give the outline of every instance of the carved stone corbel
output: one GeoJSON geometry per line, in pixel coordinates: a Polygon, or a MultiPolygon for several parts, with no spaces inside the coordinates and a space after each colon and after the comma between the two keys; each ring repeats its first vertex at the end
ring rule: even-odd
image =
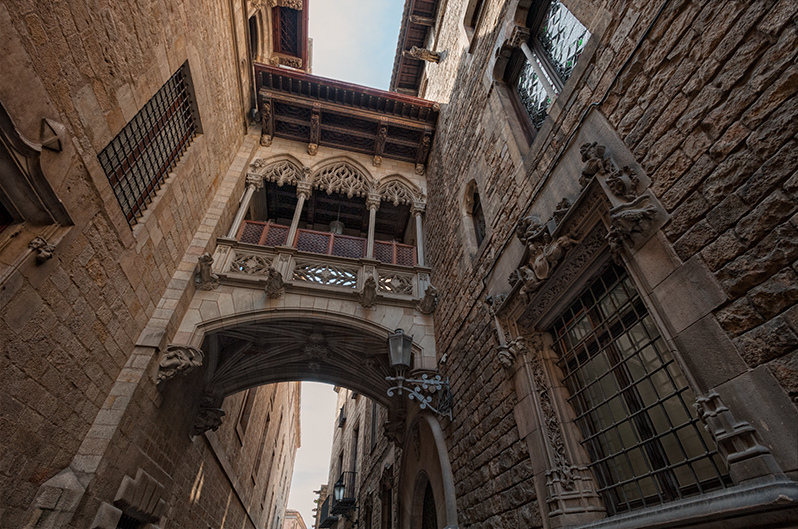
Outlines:
{"type": "Polygon", "coordinates": [[[55,250],[55,245],[49,244],[43,237],[37,236],[29,242],[29,248],[37,251],[36,258],[37,263],[41,264],[52,258],[55,250]]]}
{"type": "Polygon", "coordinates": [[[437,306],[438,298],[437,288],[430,284],[426,289],[423,297],[416,305],[417,310],[425,314],[432,314],[437,306]]]}
{"type": "Polygon", "coordinates": [[[420,16],[420,15],[411,14],[409,17],[409,21],[412,23],[428,27],[433,27],[435,22],[433,18],[429,17],[420,16]]]}
{"type": "Polygon", "coordinates": [[[737,420],[726,405],[722,401],[720,395],[712,389],[707,395],[697,397],[695,405],[698,416],[705,425],[706,431],[710,433],[716,442],[719,454],[725,459],[733,481],[736,485],[745,480],[770,476],[775,477],[783,477],[783,473],[769,449],[761,444],[756,429],[747,422],[737,420]]]}
{"type": "Polygon", "coordinates": [[[220,283],[219,278],[216,274],[212,272],[212,267],[214,260],[210,253],[207,252],[198,257],[198,269],[195,278],[195,285],[200,289],[209,291],[218,288],[220,283]]]}
{"type": "Polygon", "coordinates": [[[179,374],[186,375],[194,369],[202,365],[204,358],[203,352],[198,348],[188,345],[169,344],[164,352],[160,362],[156,382],[158,384],[170,379],[179,374]]]}
{"type": "Polygon", "coordinates": [[[519,337],[511,341],[504,345],[499,345],[497,349],[497,355],[500,362],[505,369],[512,371],[519,361],[523,359],[524,354],[527,349],[525,337],[520,336],[519,337]]]}
{"type": "Polygon", "coordinates": [[[285,292],[285,284],[282,277],[282,274],[273,267],[271,265],[267,271],[267,278],[265,286],[265,292],[270,299],[276,299],[282,296],[285,292]]]}
{"type": "Polygon", "coordinates": [[[359,295],[358,300],[361,306],[365,308],[370,308],[374,306],[377,298],[377,288],[376,281],[373,275],[370,274],[365,280],[362,291],[359,295]]]}
{"type": "Polygon", "coordinates": [[[225,413],[216,403],[216,399],[211,395],[205,394],[201,399],[198,413],[192,431],[192,435],[197,436],[209,430],[215,431],[221,426],[225,413]]]}
{"type": "Polygon", "coordinates": [[[610,227],[606,236],[611,254],[617,263],[622,262],[621,253],[625,244],[631,247],[635,247],[649,238],[653,231],[653,220],[659,210],[657,206],[648,195],[643,195],[630,202],[610,209],[610,227]]]}
{"type": "MultiPolygon", "coordinates": [[[[256,192],[263,188],[263,176],[255,174],[248,174],[246,177],[245,183],[247,187],[253,186],[256,192]]],[[[257,162],[263,162],[263,159],[257,159],[250,167],[259,168],[261,167],[259,166],[256,167],[257,162]]]]}

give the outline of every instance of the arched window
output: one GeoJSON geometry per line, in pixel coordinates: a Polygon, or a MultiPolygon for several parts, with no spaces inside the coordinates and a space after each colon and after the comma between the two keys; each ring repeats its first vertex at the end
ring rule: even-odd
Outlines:
{"type": "Polygon", "coordinates": [[[476,244],[478,248],[484,239],[486,234],[486,221],[478,191],[475,185],[471,201],[471,205],[469,213],[473,227],[476,244]]]}
{"type": "Polygon", "coordinates": [[[532,124],[536,130],[540,128],[551,104],[561,92],[589,38],[590,34],[574,15],[558,0],[538,1],[528,13],[526,24],[530,31],[530,38],[514,51],[505,72],[505,81],[515,88],[518,104],[529,117],[532,124]]]}
{"type": "Polygon", "coordinates": [[[422,520],[422,524],[421,529],[438,529],[437,520],[437,516],[434,496],[431,484],[428,481],[426,488],[423,501],[422,520]]]}

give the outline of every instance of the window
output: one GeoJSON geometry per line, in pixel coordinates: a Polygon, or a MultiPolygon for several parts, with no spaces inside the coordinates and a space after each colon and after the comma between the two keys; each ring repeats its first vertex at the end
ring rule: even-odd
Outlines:
{"type": "Polygon", "coordinates": [[[377,444],[378,439],[379,417],[379,410],[378,405],[376,401],[372,401],[371,412],[371,421],[370,444],[370,448],[372,452],[377,444]]]}
{"type": "Polygon", "coordinates": [[[470,0],[466,8],[464,21],[463,22],[468,37],[472,44],[469,48],[469,53],[473,52],[473,38],[483,10],[484,0],[470,0]]]}
{"type": "Polygon", "coordinates": [[[353,432],[352,451],[351,472],[357,472],[358,460],[358,455],[359,433],[359,427],[356,427],[353,432]]]}
{"type": "Polygon", "coordinates": [[[539,129],[547,114],[550,104],[562,90],[572,71],[590,36],[589,32],[559,0],[549,0],[538,3],[538,7],[530,10],[527,20],[527,26],[530,30],[531,36],[528,43],[522,44],[521,49],[514,52],[507,69],[507,80],[515,89],[521,106],[528,115],[535,129],[539,129]]]}
{"type": "Polygon", "coordinates": [[[263,454],[266,444],[266,439],[268,434],[270,419],[270,414],[267,414],[265,424],[261,434],[260,444],[257,455],[251,474],[251,478],[253,483],[257,483],[257,478],[262,459],[263,454]]]}
{"type": "Polygon", "coordinates": [[[473,225],[477,248],[479,247],[484,239],[486,231],[486,225],[484,213],[481,204],[479,193],[475,190],[473,194],[473,198],[471,206],[470,214],[473,225]]]}
{"type": "Polygon", "coordinates": [[[569,400],[575,411],[577,424],[583,436],[582,443],[592,461],[590,465],[610,514],[658,504],[724,486],[730,482],[710,436],[700,425],[691,405],[696,400],[684,375],[660,335],[630,279],[620,267],[613,265],[603,271],[557,319],[550,330],[564,375],[564,382],[570,393],[569,400]]]}
{"type": "Polygon", "coordinates": [[[247,390],[243,401],[237,429],[239,436],[242,441],[246,433],[252,410],[255,398],[257,392],[257,388],[247,390]]]}
{"type": "Polygon", "coordinates": [[[151,201],[197,132],[193,107],[193,99],[189,90],[190,79],[188,63],[184,63],[98,156],[100,162],[129,224],[133,226],[151,201]]]}
{"type": "Polygon", "coordinates": [[[300,21],[300,12],[288,7],[278,6],[273,8],[274,40],[274,47],[276,52],[298,57],[300,56],[300,44],[302,40],[301,32],[302,28],[300,21]]]}

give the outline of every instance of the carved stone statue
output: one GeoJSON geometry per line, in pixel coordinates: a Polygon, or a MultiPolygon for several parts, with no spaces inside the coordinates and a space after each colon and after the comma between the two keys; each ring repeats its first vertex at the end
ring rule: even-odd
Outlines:
{"type": "Polygon", "coordinates": [[[599,174],[606,174],[610,172],[612,168],[612,164],[610,160],[605,158],[606,152],[606,147],[593,142],[583,144],[580,148],[582,159],[585,164],[579,179],[580,186],[585,187],[593,177],[599,174]]]}
{"type": "Polygon", "coordinates": [[[430,284],[427,287],[425,291],[424,296],[416,305],[417,310],[418,310],[424,314],[431,314],[436,308],[438,300],[437,288],[430,284]]]}
{"type": "Polygon", "coordinates": [[[28,246],[33,250],[37,250],[36,259],[37,263],[41,264],[52,258],[55,249],[55,245],[50,244],[43,238],[38,236],[31,240],[28,246]]]}
{"type": "Polygon", "coordinates": [[[185,345],[170,344],[167,347],[160,362],[156,382],[158,384],[170,379],[178,374],[185,375],[197,367],[201,366],[204,358],[204,355],[201,350],[193,346],[185,345]]]}
{"type": "Polygon", "coordinates": [[[536,216],[530,216],[521,220],[517,226],[516,233],[519,238],[527,247],[526,262],[519,267],[518,274],[523,282],[522,294],[531,293],[538,289],[546,279],[548,279],[556,266],[568,250],[579,242],[566,235],[553,239],[547,229],[536,216]]]}
{"type": "Polygon", "coordinates": [[[369,275],[364,282],[363,289],[359,296],[359,303],[365,308],[369,308],[373,307],[377,297],[377,285],[373,275],[369,275]]]}
{"type": "Polygon", "coordinates": [[[219,279],[217,275],[213,273],[211,268],[214,260],[210,253],[207,252],[198,257],[198,270],[195,279],[196,287],[205,290],[215,290],[219,285],[219,279]]]}
{"type": "Polygon", "coordinates": [[[281,297],[285,292],[285,285],[281,273],[276,270],[275,268],[270,266],[267,271],[267,279],[265,287],[266,294],[269,298],[274,299],[281,297]]]}
{"type": "Polygon", "coordinates": [[[419,60],[436,63],[439,63],[440,59],[440,53],[429,50],[424,48],[420,48],[414,45],[410,50],[403,51],[403,56],[419,60]]]}

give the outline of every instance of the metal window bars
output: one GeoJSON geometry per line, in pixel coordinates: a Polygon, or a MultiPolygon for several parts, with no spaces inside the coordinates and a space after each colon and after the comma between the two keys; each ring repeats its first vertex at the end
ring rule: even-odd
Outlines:
{"type": "Polygon", "coordinates": [[[555,322],[550,330],[560,357],[559,362],[583,438],[582,442],[592,461],[591,466],[608,510],[612,514],[662,503],[729,485],[730,481],[712,440],[701,426],[690,405],[695,399],[684,375],[664,342],[629,278],[623,270],[613,265],[603,272],[555,322]]]}
{"type": "Polygon", "coordinates": [[[187,80],[188,68],[186,62],[156,93],[98,156],[100,162],[129,224],[133,226],[156,194],[160,187],[195,135],[196,127],[187,80]]]}

